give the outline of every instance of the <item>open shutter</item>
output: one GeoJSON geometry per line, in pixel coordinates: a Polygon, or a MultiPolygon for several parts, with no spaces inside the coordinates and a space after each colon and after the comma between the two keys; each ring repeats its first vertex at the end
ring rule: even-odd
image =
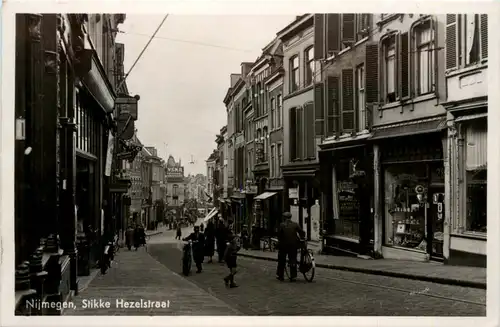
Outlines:
{"type": "Polygon", "coordinates": [[[459,15],[453,14],[446,14],[446,45],[445,49],[446,53],[446,69],[452,69],[457,68],[458,64],[458,40],[457,17],[459,15]]]}
{"type": "Polygon", "coordinates": [[[401,49],[401,81],[400,85],[401,89],[401,98],[405,98],[410,96],[410,85],[409,62],[410,55],[409,52],[409,33],[407,32],[400,35],[401,41],[400,39],[401,49]]]}
{"type": "Polygon", "coordinates": [[[347,45],[349,45],[355,42],[355,14],[342,14],[342,42],[347,45]]]}
{"type": "Polygon", "coordinates": [[[328,76],[327,79],[326,102],[327,107],[326,114],[326,136],[333,136],[337,131],[338,107],[338,94],[339,80],[337,76],[328,76]]]}
{"type": "Polygon", "coordinates": [[[326,56],[328,57],[335,53],[339,52],[341,48],[340,45],[340,14],[327,14],[326,35],[325,37],[327,42],[326,41],[327,46],[326,49],[327,53],[326,56]]]}
{"type": "Polygon", "coordinates": [[[315,128],[315,136],[320,137],[324,136],[324,129],[325,115],[323,102],[324,104],[324,96],[323,94],[324,86],[321,84],[315,86],[314,101],[314,110],[315,116],[314,114],[315,128]]]}
{"type": "Polygon", "coordinates": [[[342,128],[342,132],[350,132],[354,131],[355,127],[354,96],[354,86],[353,69],[342,69],[342,111],[341,116],[342,128]]]}
{"type": "Polygon", "coordinates": [[[366,103],[378,103],[379,85],[379,76],[378,72],[379,66],[379,51],[378,44],[372,43],[366,46],[365,62],[366,68],[365,75],[366,103]]]}
{"type": "Polygon", "coordinates": [[[315,123],[314,122],[315,110],[314,105],[311,101],[310,103],[306,104],[304,108],[304,118],[306,123],[304,127],[306,140],[305,145],[306,143],[306,158],[315,158],[315,136],[314,127],[315,123]]]}
{"type": "Polygon", "coordinates": [[[304,121],[303,112],[303,108],[301,107],[297,107],[296,110],[296,137],[295,135],[296,141],[296,158],[301,160],[304,156],[303,152],[304,146],[304,142],[305,140],[303,136],[304,135],[303,131],[304,121]]]}
{"type": "Polygon", "coordinates": [[[325,37],[324,39],[325,31],[324,24],[325,14],[315,14],[314,17],[314,59],[316,60],[325,59],[325,37]]]}
{"type": "Polygon", "coordinates": [[[486,14],[481,14],[480,17],[480,23],[481,43],[481,59],[485,59],[488,58],[488,15],[486,14]]]}
{"type": "Polygon", "coordinates": [[[291,161],[297,158],[296,145],[297,140],[296,137],[297,122],[296,121],[296,109],[297,108],[293,107],[289,109],[289,119],[290,123],[289,136],[289,141],[290,161],[291,161]]]}

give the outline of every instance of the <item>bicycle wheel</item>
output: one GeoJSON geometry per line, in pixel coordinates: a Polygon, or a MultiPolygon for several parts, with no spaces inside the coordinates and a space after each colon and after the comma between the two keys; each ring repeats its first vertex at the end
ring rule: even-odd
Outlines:
{"type": "Polygon", "coordinates": [[[315,263],[313,254],[311,250],[308,250],[303,259],[303,261],[301,264],[302,272],[306,281],[310,282],[314,279],[315,273],[315,263]]]}

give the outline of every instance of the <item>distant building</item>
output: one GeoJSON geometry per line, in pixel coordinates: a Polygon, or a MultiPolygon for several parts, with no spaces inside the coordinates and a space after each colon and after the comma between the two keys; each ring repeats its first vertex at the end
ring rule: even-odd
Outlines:
{"type": "Polygon", "coordinates": [[[186,191],[186,183],[184,175],[184,168],[181,164],[181,160],[179,158],[179,162],[176,162],[173,156],[169,156],[167,161],[165,170],[166,178],[166,188],[167,192],[166,197],[166,206],[167,212],[173,213],[176,217],[180,217],[182,213],[181,212],[185,199],[186,191]]]}

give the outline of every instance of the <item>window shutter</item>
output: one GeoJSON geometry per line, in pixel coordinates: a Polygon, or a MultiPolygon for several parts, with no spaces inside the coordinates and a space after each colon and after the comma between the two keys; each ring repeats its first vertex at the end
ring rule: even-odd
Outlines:
{"type": "Polygon", "coordinates": [[[333,136],[337,131],[336,124],[337,126],[338,112],[338,93],[339,81],[337,76],[328,76],[327,79],[326,103],[327,107],[326,113],[326,136],[333,136]]]}
{"type": "Polygon", "coordinates": [[[355,14],[342,14],[342,42],[347,43],[351,43],[355,41],[355,14]]]}
{"type": "Polygon", "coordinates": [[[327,57],[339,51],[340,51],[340,14],[327,14],[327,24],[326,35],[327,53],[326,55],[327,57]]]}
{"type": "Polygon", "coordinates": [[[289,110],[289,119],[290,123],[289,136],[289,141],[290,161],[291,161],[297,158],[297,150],[296,152],[297,147],[296,142],[297,142],[296,135],[297,126],[296,115],[296,108],[294,107],[289,110]]]}
{"type": "Polygon", "coordinates": [[[315,126],[314,119],[314,104],[311,102],[304,107],[304,116],[306,124],[305,126],[306,148],[306,158],[315,158],[315,141],[314,124],[315,126]]]}
{"type": "Polygon", "coordinates": [[[325,43],[324,34],[325,34],[324,23],[325,14],[315,14],[314,17],[314,60],[318,60],[326,58],[324,53],[325,47],[324,48],[325,43]]]}
{"type": "Polygon", "coordinates": [[[366,99],[366,103],[378,103],[379,83],[379,76],[378,71],[379,61],[378,57],[379,52],[378,45],[379,44],[374,43],[370,44],[367,44],[365,57],[366,55],[365,63],[366,67],[365,76],[366,85],[365,86],[366,99]]]}
{"type": "Polygon", "coordinates": [[[409,66],[409,33],[407,32],[400,35],[401,41],[400,39],[401,49],[401,81],[400,85],[401,89],[400,93],[402,98],[410,96],[410,89],[409,66]]]}
{"type": "Polygon", "coordinates": [[[457,67],[458,51],[459,51],[458,47],[457,19],[457,14],[447,14],[446,17],[446,60],[446,69],[452,69],[457,67]]]}
{"type": "Polygon", "coordinates": [[[342,112],[341,116],[342,126],[342,132],[350,132],[354,130],[355,126],[355,118],[353,98],[354,94],[353,90],[354,90],[353,84],[354,80],[353,75],[353,69],[342,69],[342,112]]]}
{"type": "Polygon", "coordinates": [[[302,151],[304,142],[303,133],[302,131],[304,122],[303,120],[302,113],[302,107],[297,107],[295,113],[296,111],[296,128],[295,132],[296,154],[296,159],[302,159],[303,155],[302,151]]]}
{"type": "Polygon", "coordinates": [[[323,102],[324,104],[324,96],[323,94],[324,86],[321,84],[315,86],[314,101],[314,110],[315,116],[314,114],[315,124],[315,136],[319,137],[324,136],[324,126],[325,116],[324,107],[323,102]]]}
{"type": "Polygon", "coordinates": [[[481,59],[485,59],[488,58],[488,15],[486,14],[481,14],[480,17],[480,23],[481,43],[481,59]]]}

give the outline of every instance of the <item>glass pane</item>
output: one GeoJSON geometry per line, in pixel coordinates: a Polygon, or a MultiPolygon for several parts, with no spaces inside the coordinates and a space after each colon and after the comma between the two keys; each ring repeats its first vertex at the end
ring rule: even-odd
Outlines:
{"type": "Polygon", "coordinates": [[[387,93],[393,93],[395,90],[395,80],[394,82],[395,74],[395,60],[394,56],[387,58],[387,93]]]}
{"type": "Polygon", "coordinates": [[[428,76],[429,70],[429,47],[430,46],[426,45],[419,48],[419,54],[418,52],[419,60],[419,86],[420,94],[424,94],[430,91],[429,88],[429,78],[428,80],[429,74],[428,76]]]}
{"type": "Polygon", "coordinates": [[[485,233],[487,232],[487,170],[486,169],[479,171],[468,171],[466,176],[467,180],[467,224],[466,229],[469,231],[485,233]]]}

